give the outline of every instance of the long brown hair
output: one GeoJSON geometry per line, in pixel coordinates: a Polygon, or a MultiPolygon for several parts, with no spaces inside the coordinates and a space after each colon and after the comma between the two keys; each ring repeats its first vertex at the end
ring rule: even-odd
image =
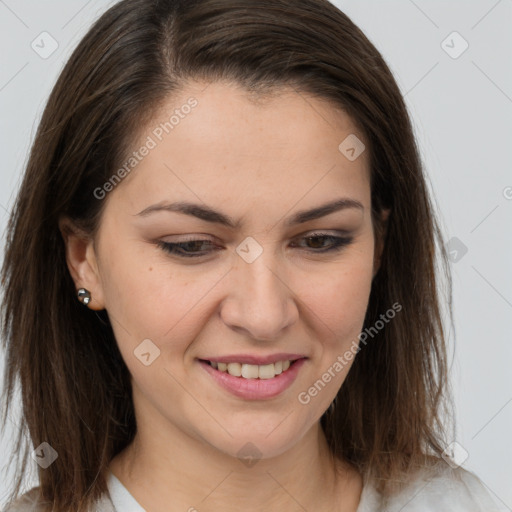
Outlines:
{"type": "Polygon", "coordinates": [[[355,464],[364,475],[375,477],[384,495],[393,492],[391,483],[443,451],[451,404],[447,381],[446,352],[436,260],[441,262],[451,305],[451,279],[442,237],[434,213],[407,109],[395,80],[379,52],[347,16],[326,0],[124,0],[111,7],[91,28],[71,56],[54,87],[41,120],[8,227],[2,282],[4,289],[2,324],[6,362],[3,428],[19,382],[22,401],[22,423],[15,451],[24,450],[12,496],[19,494],[29,450],[46,440],[58,453],[58,458],[48,469],[39,469],[39,496],[55,511],[84,510],[106,490],[104,473],[111,459],[133,440],[136,429],[129,374],[118,349],[107,313],[88,310],[77,301],[75,287],[66,265],[64,243],[57,222],[65,214],[93,236],[96,231],[105,202],[97,199],[92,192],[103,185],[124,160],[141,127],[172,93],[184,88],[189,78],[233,81],[255,95],[277,92],[285,85],[330,101],[345,110],[363,131],[370,149],[372,212],[375,228],[384,233],[379,215],[385,207],[390,209],[380,270],[374,278],[364,325],[368,329],[397,301],[403,310],[374,335],[372,340],[359,352],[337,398],[334,414],[325,414],[321,420],[332,454],[355,464]],[[23,442],[28,432],[32,446],[23,442]]]}

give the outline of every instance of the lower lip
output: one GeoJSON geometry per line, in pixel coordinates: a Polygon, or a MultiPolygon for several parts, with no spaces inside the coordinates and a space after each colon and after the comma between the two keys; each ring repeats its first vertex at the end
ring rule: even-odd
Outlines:
{"type": "Polygon", "coordinates": [[[277,396],[291,386],[305,360],[304,358],[298,360],[290,366],[288,370],[270,379],[246,379],[242,377],[236,377],[213,368],[209,363],[202,361],[198,361],[201,365],[218,384],[231,393],[236,396],[248,400],[254,400],[269,399],[277,396]]]}

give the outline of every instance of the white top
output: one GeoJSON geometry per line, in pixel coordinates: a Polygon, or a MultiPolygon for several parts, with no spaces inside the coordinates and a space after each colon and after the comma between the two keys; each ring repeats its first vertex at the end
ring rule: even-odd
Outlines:
{"type": "Polygon", "coordinates": [[[110,497],[116,510],[122,512],[147,512],[142,507],[129,492],[116,476],[115,476],[110,471],[107,481],[110,497]]]}
{"type": "MultiPolygon", "coordinates": [[[[368,481],[364,486],[357,512],[500,512],[484,485],[474,474],[461,468],[452,469],[446,463],[439,467],[434,477],[427,477],[425,471],[415,477],[403,491],[394,496],[387,504],[381,502],[380,497],[373,486],[368,481]]],[[[107,480],[109,495],[105,495],[92,507],[90,512],[146,512],[125,487],[110,471],[107,480]]],[[[38,489],[34,487],[3,512],[39,512],[42,508],[37,500],[38,489]]]]}
{"type": "MultiPolygon", "coordinates": [[[[424,474],[412,481],[406,489],[395,496],[384,508],[374,487],[368,483],[364,486],[357,512],[446,512],[499,512],[498,508],[483,484],[474,474],[461,468],[451,469],[446,463],[446,468],[433,478],[428,479],[424,474]]],[[[117,512],[146,512],[116,477],[110,472],[108,479],[108,486],[112,502],[117,512]]]]}

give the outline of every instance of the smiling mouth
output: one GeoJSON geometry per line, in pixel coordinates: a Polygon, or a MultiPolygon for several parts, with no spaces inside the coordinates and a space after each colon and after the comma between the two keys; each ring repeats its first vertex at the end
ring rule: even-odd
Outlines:
{"type": "Polygon", "coordinates": [[[222,373],[227,373],[232,376],[244,379],[271,379],[279,375],[288,371],[289,369],[298,359],[294,360],[285,360],[263,365],[259,365],[231,362],[230,363],[214,362],[206,360],[199,360],[208,364],[213,368],[222,373]]]}

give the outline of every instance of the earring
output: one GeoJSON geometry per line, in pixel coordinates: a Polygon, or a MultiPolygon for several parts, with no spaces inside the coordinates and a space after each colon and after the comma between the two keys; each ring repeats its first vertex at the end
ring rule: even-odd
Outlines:
{"type": "Polygon", "coordinates": [[[88,290],[84,288],[80,288],[77,292],[78,300],[83,304],[87,306],[90,303],[91,299],[91,294],[88,290]]]}

